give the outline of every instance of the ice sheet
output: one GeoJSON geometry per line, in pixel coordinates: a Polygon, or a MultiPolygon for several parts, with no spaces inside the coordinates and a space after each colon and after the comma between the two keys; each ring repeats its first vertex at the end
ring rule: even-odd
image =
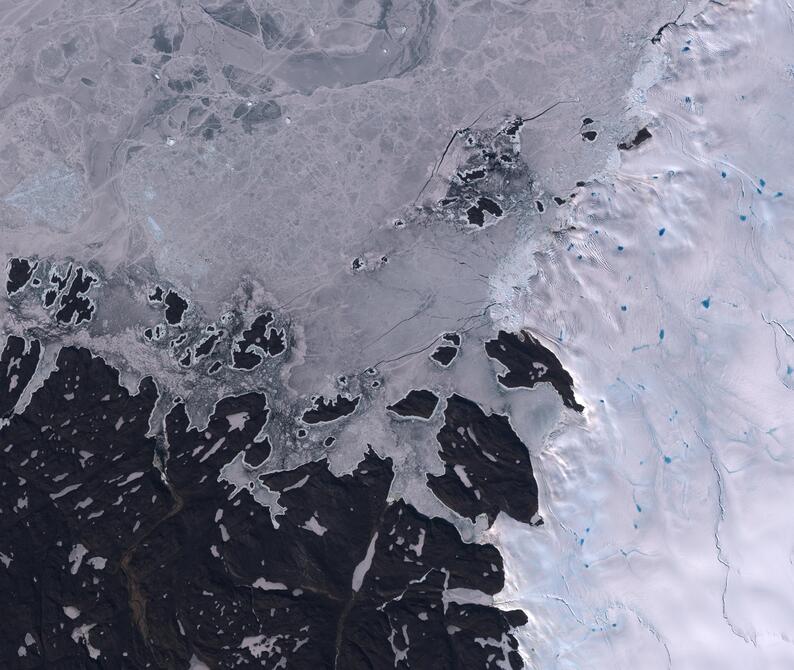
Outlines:
{"type": "Polygon", "coordinates": [[[645,69],[662,73],[660,81],[646,90],[639,86],[629,98],[635,112],[650,121],[651,141],[620,154],[618,168],[603,172],[548,224],[559,231],[552,246],[534,257],[538,268],[528,276],[518,264],[530,256],[518,248],[498,276],[523,281],[513,300],[495,317],[535,328],[557,344],[563,364],[573,375],[587,409],[583,420],[567,413],[538,456],[542,528],[528,528],[501,516],[490,534],[504,552],[509,582],[499,597],[505,606],[526,608],[531,622],[522,632],[525,655],[541,668],[782,668],[794,666],[794,582],[792,572],[794,529],[789,521],[794,469],[792,445],[794,342],[791,197],[794,192],[789,136],[794,97],[791,43],[794,12],[786,1],[714,3],[690,25],[669,27],[662,38],[668,58],[645,69]]]}

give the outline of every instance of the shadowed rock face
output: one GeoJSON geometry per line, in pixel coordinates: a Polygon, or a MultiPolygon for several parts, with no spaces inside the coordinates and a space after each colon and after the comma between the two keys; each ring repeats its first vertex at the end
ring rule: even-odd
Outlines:
{"type": "Polygon", "coordinates": [[[431,358],[444,367],[446,367],[450,365],[458,353],[458,348],[453,346],[445,345],[441,345],[431,354],[431,358]]]}
{"type": "Polygon", "coordinates": [[[439,399],[437,395],[430,391],[422,389],[423,390],[412,390],[402,399],[391,405],[387,406],[387,410],[402,417],[412,417],[425,419],[429,419],[436,409],[439,399]]]}
{"type": "Polygon", "coordinates": [[[265,356],[275,357],[283,353],[286,349],[286,337],[284,329],[277,329],[270,324],[275,320],[272,312],[268,311],[256,317],[249,328],[242,332],[241,336],[235,343],[232,355],[234,368],[244,370],[252,370],[262,363],[265,356]]]}
{"type": "Polygon", "coordinates": [[[501,510],[518,521],[530,522],[538,509],[537,489],[527,449],[514,432],[507,417],[496,414],[488,415],[475,403],[456,394],[448,399],[444,415],[445,423],[436,438],[441,448],[439,454],[446,467],[442,476],[428,475],[429,486],[436,496],[457,513],[474,521],[479,514],[485,514],[490,525],[501,510]]]}
{"type": "Polygon", "coordinates": [[[168,324],[173,325],[177,325],[181,323],[185,312],[188,307],[188,302],[174,290],[169,290],[164,299],[166,307],[165,317],[168,324]]]}
{"type": "Polygon", "coordinates": [[[98,284],[98,277],[86,268],[69,261],[63,268],[48,261],[29,260],[22,258],[11,258],[8,265],[6,289],[9,297],[13,296],[24,301],[27,294],[38,294],[44,307],[52,310],[50,315],[60,325],[76,326],[80,324],[90,322],[96,309],[96,304],[89,294],[94,286],[98,284]]]}
{"type": "Polygon", "coordinates": [[[37,263],[24,258],[11,258],[9,262],[7,272],[8,278],[6,284],[6,291],[8,296],[12,296],[23,288],[31,278],[36,267],[37,263]]]}
{"type": "MultiPolygon", "coordinates": [[[[221,466],[251,447],[270,416],[265,397],[255,392],[218,401],[205,429],[190,428],[184,405],[176,403],[165,419],[165,446],[146,434],[158,392],[151,378],[143,378],[135,395],[120,385],[117,372],[85,349],[63,348],[58,355],[57,368],[32,397],[26,409],[0,430],[0,485],[1,590],[16,607],[0,635],[0,656],[20,668],[189,667],[192,658],[213,667],[275,667],[322,668],[388,668],[399,668],[523,667],[511,629],[526,622],[524,614],[486,606],[443,602],[446,589],[467,588],[495,595],[503,586],[502,560],[494,546],[464,543],[451,523],[426,517],[405,502],[388,500],[393,464],[369,450],[352,474],[335,477],[324,460],[260,476],[263,484],[279,495],[284,512],[275,520],[252,497],[217,478],[221,466]]],[[[8,342],[2,361],[21,350],[17,337],[8,342]]],[[[256,444],[259,459],[269,456],[269,442],[256,444]]]]}
{"type": "Polygon", "coordinates": [[[640,145],[653,137],[647,127],[642,127],[633,138],[619,143],[618,145],[618,149],[623,150],[629,150],[640,145]]]}
{"type": "Polygon", "coordinates": [[[457,333],[452,332],[441,335],[441,342],[437,348],[431,353],[430,358],[443,367],[449,367],[454,360],[458,355],[461,343],[461,336],[457,333]]]}
{"type": "Polygon", "coordinates": [[[68,324],[72,323],[77,324],[90,320],[95,309],[90,299],[85,296],[97,279],[81,267],[77,267],[72,281],[67,291],[63,293],[59,302],[60,307],[54,316],[59,322],[68,324]]]}
{"type": "Polygon", "coordinates": [[[331,422],[349,415],[353,413],[359,404],[360,398],[356,397],[352,398],[348,398],[340,394],[335,397],[328,400],[321,396],[315,399],[313,407],[305,411],[302,416],[302,420],[308,424],[315,424],[331,422]]]}
{"type": "Polygon", "coordinates": [[[526,331],[522,331],[518,334],[499,331],[497,338],[485,342],[485,350],[488,356],[495,359],[507,368],[507,373],[498,376],[498,382],[508,388],[534,388],[538,383],[549,382],[559,394],[566,406],[580,412],[584,410],[583,406],[577,402],[573,390],[573,379],[553,353],[541,345],[539,341],[526,331]]]}

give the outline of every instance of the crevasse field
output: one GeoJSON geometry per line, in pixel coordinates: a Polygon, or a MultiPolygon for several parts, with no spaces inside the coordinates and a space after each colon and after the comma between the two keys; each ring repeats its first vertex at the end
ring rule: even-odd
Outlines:
{"type": "Polygon", "coordinates": [[[588,408],[581,420],[567,416],[535,453],[545,527],[527,528],[502,515],[489,533],[506,555],[507,586],[497,599],[530,613],[530,624],[521,633],[524,654],[540,668],[794,668],[794,527],[790,519],[793,486],[794,280],[794,158],[790,139],[794,96],[794,11],[788,2],[713,3],[689,25],[670,28],[668,56],[646,62],[626,103],[653,131],[653,139],[603,172],[547,224],[560,232],[551,248],[517,252],[503,263],[502,276],[511,277],[517,263],[533,258],[537,270],[499,317],[505,324],[530,326],[561,345],[563,364],[572,371],[588,408]]]}

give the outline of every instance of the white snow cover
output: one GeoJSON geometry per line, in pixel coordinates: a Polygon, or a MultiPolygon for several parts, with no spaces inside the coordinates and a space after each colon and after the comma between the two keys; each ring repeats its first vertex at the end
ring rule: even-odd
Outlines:
{"type": "Polygon", "coordinates": [[[204,663],[194,655],[192,655],[189,664],[188,670],[210,670],[209,666],[204,663]]]}
{"type": "Polygon", "coordinates": [[[315,512],[301,527],[306,530],[310,531],[318,535],[318,536],[322,536],[326,533],[328,529],[320,524],[315,512]]]}
{"type": "Polygon", "coordinates": [[[95,622],[91,624],[84,624],[73,629],[71,634],[71,638],[76,644],[84,644],[92,661],[99,658],[101,654],[100,650],[93,646],[90,641],[90,631],[96,626],[95,622]]]}
{"type": "Polygon", "coordinates": [[[68,617],[73,620],[78,618],[81,614],[80,610],[76,607],[72,606],[64,606],[63,608],[64,614],[68,617]]]}
{"type": "Polygon", "coordinates": [[[253,587],[262,589],[263,590],[285,590],[288,588],[285,584],[278,582],[273,582],[269,581],[264,578],[259,578],[253,583],[253,587]]]}
{"type": "MultiPolygon", "coordinates": [[[[535,460],[544,526],[533,528],[500,516],[487,538],[497,543],[505,557],[507,583],[498,600],[507,608],[525,608],[531,623],[520,631],[523,651],[531,668],[663,668],[740,670],[794,668],[794,524],[790,521],[794,492],[794,209],[794,151],[791,138],[794,106],[794,9],[784,0],[713,4],[690,25],[668,27],[656,51],[667,54],[659,82],[646,91],[638,87],[627,103],[654,135],[646,144],[620,155],[615,168],[580,190],[570,207],[559,209],[553,228],[577,227],[550,241],[539,256],[538,232],[505,263],[494,297],[504,304],[496,325],[526,326],[543,336],[575,378],[577,396],[588,407],[583,418],[568,411],[535,460]],[[498,286],[520,285],[523,290],[500,295],[498,286]]],[[[655,69],[651,62],[639,81],[655,69]]]]}
{"type": "Polygon", "coordinates": [[[88,551],[80,542],[79,544],[74,545],[68,556],[68,559],[71,566],[70,571],[72,575],[76,575],[82,563],[82,562],[88,551]]]}
{"type": "Polygon", "coordinates": [[[249,418],[248,412],[238,412],[225,416],[229,425],[229,432],[236,430],[241,431],[244,429],[245,425],[249,418]]]}
{"type": "Polygon", "coordinates": [[[352,589],[355,593],[359,591],[363,583],[365,577],[371,566],[378,537],[378,532],[375,532],[367,549],[365,556],[360,563],[355,567],[352,579],[352,589]]]}

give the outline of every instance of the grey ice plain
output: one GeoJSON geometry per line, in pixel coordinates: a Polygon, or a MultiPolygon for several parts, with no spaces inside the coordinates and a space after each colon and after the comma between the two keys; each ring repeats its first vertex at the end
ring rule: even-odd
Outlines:
{"type": "MultiPolygon", "coordinates": [[[[3,11],[0,176],[3,248],[6,253],[68,256],[96,261],[114,279],[139,267],[184,287],[210,319],[246,275],[263,286],[304,329],[312,370],[294,369],[291,383],[298,392],[341,367],[358,369],[428,344],[441,329],[485,308],[487,287],[483,280],[513,238],[527,228],[544,231],[542,217],[522,221],[510,211],[500,226],[473,236],[414,211],[414,206],[435,205],[456,165],[456,142],[420,197],[420,193],[455,129],[496,126],[512,115],[530,116],[557,102],[566,102],[522,129],[523,154],[534,178],[527,187],[549,203],[601,168],[607,153],[630,131],[622,115],[636,62],[658,28],[682,10],[677,3],[608,4],[600,3],[309,3],[43,3],[33,6],[14,4],[3,11]],[[389,257],[389,263],[377,271],[353,275],[349,268],[355,256],[389,257]],[[600,142],[588,144],[579,134],[582,117],[598,118],[600,142]],[[421,224],[394,231],[392,221],[410,215],[421,224]]],[[[119,296],[95,327],[96,336],[136,319],[135,307],[119,296]]]]}

